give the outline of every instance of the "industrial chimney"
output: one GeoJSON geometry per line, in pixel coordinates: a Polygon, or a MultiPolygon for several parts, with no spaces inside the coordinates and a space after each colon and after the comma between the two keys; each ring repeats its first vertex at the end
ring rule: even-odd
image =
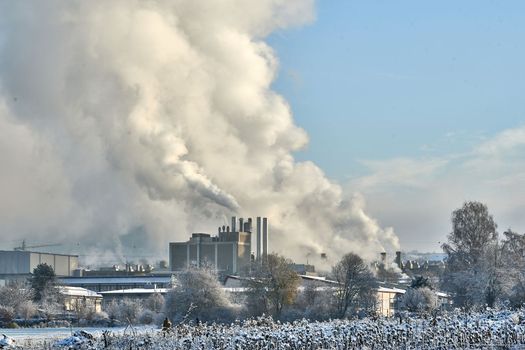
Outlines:
{"type": "Polygon", "coordinates": [[[402,270],[403,266],[402,268],[401,253],[401,251],[396,251],[396,255],[395,262],[398,267],[402,270]]]}
{"type": "Polygon", "coordinates": [[[246,232],[250,232],[251,234],[252,228],[252,218],[248,218],[247,222],[244,225],[244,231],[246,232]]]}
{"type": "Polygon", "coordinates": [[[232,232],[236,232],[236,216],[232,216],[231,220],[231,224],[232,232]]]}
{"type": "Polygon", "coordinates": [[[382,252],[381,255],[381,264],[384,266],[386,266],[386,262],[387,254],[386,252],[382,252]]]}
{"type": "Polygon", "coordinates": [[[262,240],[261,233],[261,217],[257,217],[256,222],[256,259],[259,261],[261,258],[261,244],[262,240]]]}
{"type": "Polygon", "coordinates": [[[268,251],[268,222],[267,218],[263,218],[263,223],[262,228],[263,234],[262,232],[263,237],[262,238],[263,242],[262,247],[262,251],[263,259],[265,260],[267,259],[268,251]]]}

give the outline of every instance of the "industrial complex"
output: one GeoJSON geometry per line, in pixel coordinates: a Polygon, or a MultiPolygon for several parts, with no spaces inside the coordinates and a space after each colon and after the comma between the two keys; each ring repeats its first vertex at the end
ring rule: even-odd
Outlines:
{"type": "MultiPolygon", "coordinates": [[[[237,227],[237,219],[235,216],[231,218],[231,226],[223,226],[218,228],[218,233],[215,237],[207,233],[193,233],[190,239],[186,242],[174,242],[169,245],[169,263],[172,271],[178,271],[192,266],[199,267],[206,265],[211,265],[221,274],[247,274],[250,269],[252,261],[252,234],[253,222],[251,218],[245,219],[239,218],[237,227]]],[[[255,262],[264,260],[268,253],[268,218],[256,217],[256,231],[255,242],[256,254],[254,258],[255,262]]]]}
{"type": "MultiPolygon", "coordinates": [[[[269,222],[267,217],[246,218],[237,218],[233,215],[230,225],[219,226],[216,234],[197,232],[192,234],[186,242],[169,242],[169,266],[161,263],[157,268],[151,265],[136,265],[128,263],[123,268],[116,265],[95,270],[84,269],[79,266],[79,259],[77,255],[58,254],[30,251],[24,249],[34,247],[24,245],[12,251],[0,251],[0,286],[16,280],[27,280],[38,265],[44,263],[52,267],[59,279],[66,310],[77,308],[81,305],[90,305],[97,311],[112,301],[120,299],[144,299],[153,294],[166,294],[169,289],[175,287],[178,273],[190,267],[208,267],[217,271],[225,290],[231,293],[245,293],[243,282],[257,264],[262,264],[267,259],[269,250],[269,222]]],[[[396,298],[404,293],[403,289],[388,279],[388,269],[392,267],[405,276],[420,275],[432,275],[444,268],[442,262],[422,262],[414,260],[402,261],[401,252],[396,252],[395,258],[390,266],[387,262],[386,253],[381,253],[379,261],[372,263],[371,269],[375,270],[381,285],[377,290],[378,312],[385,316],[393,316],[396,298]]],[[[290,266],[301,278],[301,288],[333,288],[337,282],[318,276],[313,265],[305,264],[294,264],[290,266]]]]}

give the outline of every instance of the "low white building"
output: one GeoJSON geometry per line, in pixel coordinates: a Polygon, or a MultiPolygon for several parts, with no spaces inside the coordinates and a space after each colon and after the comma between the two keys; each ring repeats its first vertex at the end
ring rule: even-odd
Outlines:
{"type": "Polygon", "coordinates": [[[59,292],[63,298],[64,307],[66,311],[70,311],[77,312],[81,310],[87,310],[92,311],[97,313],[102,311],[102,302],[103,296],[95,292],[84,288],[79,287],[63,286],[59,287],[59,292]]]}

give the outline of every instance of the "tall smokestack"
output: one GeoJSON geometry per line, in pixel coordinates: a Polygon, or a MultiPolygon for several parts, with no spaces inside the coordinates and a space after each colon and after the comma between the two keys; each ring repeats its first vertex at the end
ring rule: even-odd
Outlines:
{"type": "Polygon", "coordinates": [[[381,255],[381,264],[384,266],[386,266],[386,260],[387,254],[386,252],[382,252],[381,255]]]}
{"type": "Polygon", "coordinates": [[[262,241],[263,239],[262,249],[263,259],[266,259],[268,254],[268,222],[267,218],[263,218],[263,224],[262,228],[263,234],[262,241]]]}
{"type": "Polygon", "coordinates": [[[236,232],[236,216],[232,216],[231,219],[231,224],[232,232],[236,232]]]}
{"type": "Polygon", "coordinates": [[[259,260],[261,259],[261,217],[257,217],[256,222],[256,232],[257,230],[256,237],[256,259],[259,260]]]}
{"type": "Polygon", "coordinates": [[[244,228],[244,220],[243,218],[239,218],[239,232],[242,232],[244,228]]]}
{"type": "Polygon", "coordinates": [[[396,251],[396,255],[395,262],[400,269],[402,270],[401,252],[402,251],[396,251]]]}

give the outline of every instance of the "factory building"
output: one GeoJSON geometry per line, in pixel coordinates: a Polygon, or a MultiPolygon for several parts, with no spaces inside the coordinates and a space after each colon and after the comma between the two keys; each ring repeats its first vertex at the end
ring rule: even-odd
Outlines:
{"type": "Polygon", "coordinates": [[[140,276],[110,276],[88,277],[65,277],[59,278],[60,285],[84,288],[103,294],[102,292],[117,290],[134,289],[140,288],[144,289],[167,288],[171,288],[174,283],[174,277],[170,274],[155,275],[151,274],[150,275],[140,276]]]}
{"type": "Polygon", "coordinates": [[[39,264],[45,263],[53,268],[57,276],[72,276],[74,270],[78,268],[78,256],[74,255],[55,254],[26,251],[18,251],[0,251],[0,280],[7,281],[27,278],[39,264]]]}
{"type": "MultiPolygon", "coordinates": [[[[242,217],[237,221],[237,217],[232,217],[231,222],[231,226],[226,226],[218,227],[218,236],[212,236],[206,233],[193,233],[189,241],[185,242],[172,242],[169,246],[169,251],[170,267],[172,271],[181,270],[191,266],[200,267],[208,264],[213,266],[222,274],[245,274],[249,272],[251,265],[252,228],[253,224],[251,217],[245,221],[242,217]]],[[[265,259],[268,251],[268,222],[267,218],[256,217],[256,242],[257,260],[265,259]]]]}

